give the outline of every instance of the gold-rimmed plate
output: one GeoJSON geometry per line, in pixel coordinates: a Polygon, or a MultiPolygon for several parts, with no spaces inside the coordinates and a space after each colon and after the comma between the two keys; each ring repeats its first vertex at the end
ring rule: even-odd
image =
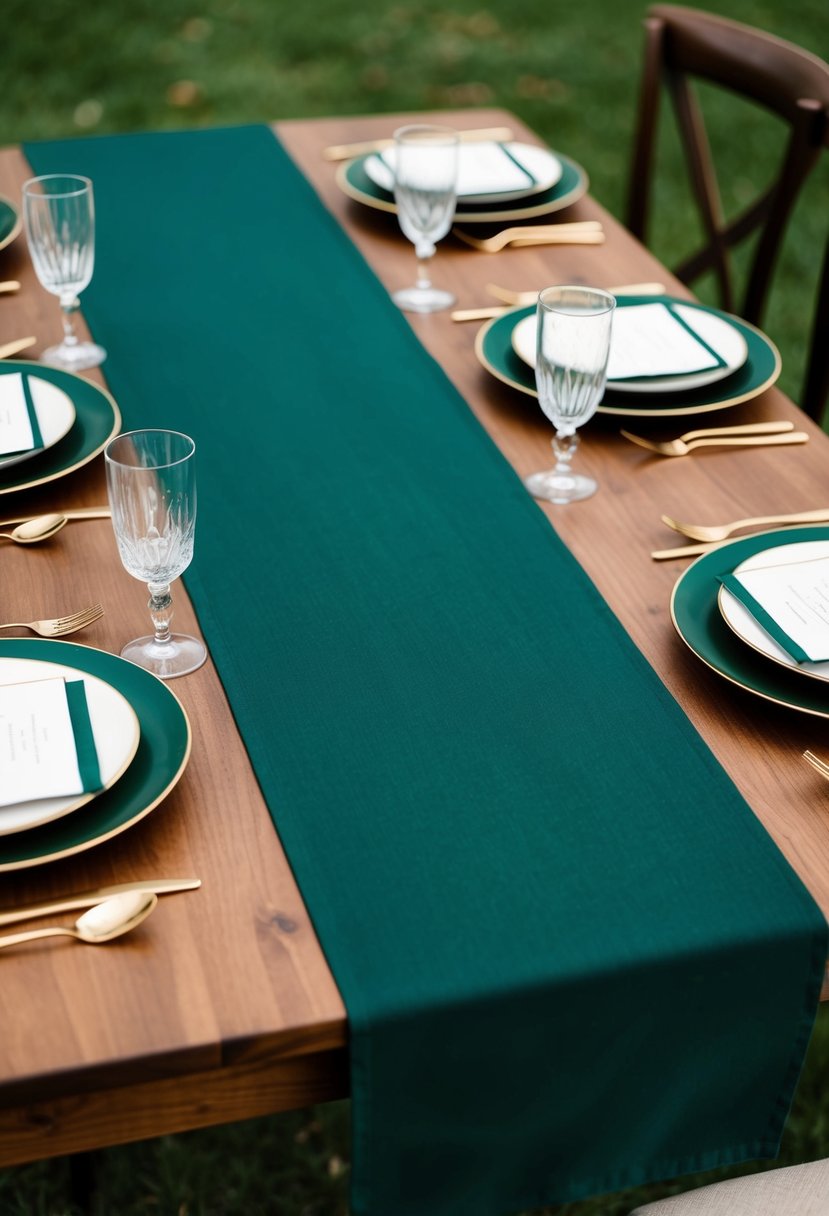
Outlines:
{"type": "MultiPolygon", "coordinates": [[[[583,167],[556,151],[555,156],[561,165],[561,176],[554,184],[544,191],[500,204],[485,202],[472,204],[459,199],[454,218],[455,222],[470,224],[507,221],[516,223],[554,213],[574,203],[586,193],[589,183],[583,167]]],[[[371,180],[364,168],[367,157],[363,156],[339,165],[336,176],[337,185],[348,196],[373,209],[396,214],[396,205],[392,193],[371,180]]]]}
{"type": "MultiPolygon", "coordinates": [[[[637,417],[659,417],[693,414],[729,408],[759,395],[774,384],[780,374],[781,362],[777,348],[760,330],[737,317],[695,302],[685,301],[662,295],[630,296],[616,296],[620,308],[655,302],[677,303],[723,316],[745,339],[749,352],[742,366],[725,378],[714,383],[671,394],[665,398],[659,394],[615,393],[608,387],[598,409],[599,413],[637,417]]],[[[497,379],[520,392],[533,397],[537,396],[534,371],[513,349],[512,333],[515,326],[535,311],[535,306],[511,309],[483,325],[476,335],[475,353],[482,366],[497,379]]]]}
{"type": "Polygon", "coordinates": [[[88,710],[102,781],[101,791],[56,797],[33,799],[24,802],[0,806],[0,837],[36,828],[78,810],[115,784],[133,760],[139,743],[140,729],[136,713],[125,696],[110,684],[97,677],[70,667],[40,660],[0,657],[0,686],[48,679],[83,680],[88,710]]]}
{"type": "Polygon", "coordinates": [[[109,653],[72,643],[53,640],[19,638],[0,640],[0,657],[59,665],[100,678],[123,695],[135,711],[141,732],[135,756],[119,780],[78,812],[25,832],[0,837],[0,872],[31,867],[63,858],[101,844],[135,825],[157,807],[179,781],[189,759],[192,735],[187,715],[175,695],[164,682],[138,666],[109,653]]]}
{"type": "Polygon", "coordinates": [[[0,249],[6,248],[18,235],[22,226],[22,220],[19,212],[15,205],[6,196],[0,196],[0,249]]]}
{"type": "Polygon", "coordinates": [[[65,371],[29,361],[0,361],[0,376],[23,372],[32,379],[42,379],[65,392],[76,411],[73,425],[59,442],[29,458],[22,464],[0,468],[0,495],[34,487],[60,478],[85,465],[96,457],[121,427],[120,413],[114,400],[107,392],[84,378],[65,371]]]}
{"type": "Polygon", "coordinates": [[[785,528],[741,538],[716,547],[694,561],[677,580],[671,598],[671,616],[679,637],[703,663],[730,683],[770,702],[821,718],[829,718],[829,688],[821,681],[803,679],[802,675],[781,664],[769,662],[767,656],[746,645],[725,622],[719,609],[718,597],[721,576],[730,573],[744,561],[764,551],[791,544],[816,541],[829,542],[829,526],[818,525],[813,527],[785,528]]]}

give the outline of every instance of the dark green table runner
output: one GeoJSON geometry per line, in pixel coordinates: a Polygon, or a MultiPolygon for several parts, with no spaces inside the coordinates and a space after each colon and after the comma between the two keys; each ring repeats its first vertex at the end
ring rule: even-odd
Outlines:
{"type": "Polygon", "coordinates": [[[35,171],[78,171],[94,178],[99,222],[95,277],[82,302],[93,331],[109,350],[106,373],[128,427],[160,425],[186,430],[197,440],[200,489],[197,557],[186,580],[264,793],[348,1009],[351,1032],[355,1212],[383,1216],[484,1216],[775,1152],[813,1017],[827,949],[824,920],[778,850],[370,271],[266,127],[36,144],[25,149],[35,171]]]}

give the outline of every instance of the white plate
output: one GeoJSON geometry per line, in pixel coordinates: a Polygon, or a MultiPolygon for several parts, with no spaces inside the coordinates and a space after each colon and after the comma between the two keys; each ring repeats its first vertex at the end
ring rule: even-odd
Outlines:
{"type": "MultiPolygon", "coordinates": [[[[829,681],[829,661],[798,663],[765,631],[748,610],[730,591],[721,585],[718,595],[718,605],[722,617],[735,634],[750,647],[774,661],[809,678],[829,681]]],[[[794,543],[765,550],[747,559],[735,568],[735,572],[760,569],[785,563],[819,559],[829,556],[829,541],[821,540],[794,543]]]]}
{"type": "MultiPolygon", "coordinates": [[[[698,388],[725,378],[741,367],[748,357],[748,347],[743,334],[722,317],[699,308],[686,308],[674,302],[673,307],[700,337],[721,355],[725,362],[725,366],[684,375],[652,377],[636,380],[607,380],[608,387],[615,393],[669,393],[698,388]]],[[[536,361],[536,316],[532,314],[517,323],[512,332],[512,345],[515,352],[525,363],[534,368],[536,361]]]]}
{"type": "Polygon", "coordinates": [[[37,449],[0,457],[0,469],[14,465],[37,456],[60,441],[67,434],[74,424],[76,415],[74,406],[68,395],[54,384],[31,373],[20,373],[27,375],[34,408],[40,429],[43,445],[37,449]]]}
{"type": "MultiPolygon", "coordinates": [[[[560,160],[547,149],[532,145],[511,142],[502,145],[535,179],[535,183],[516,190],[494,191],[471,194],[459,191],[458,198],[467,203],[483,203],[504,201],[528,197],[552,188],[561,178],[563,170],[560,160]]],[[[366,158],[364,164],[365,173],[375,184],[392,193],[394,188],[394,174],[382,158],[375,155],[366,158]]],[[[469,155],[473,145],[461,143],[459,149],[461,165],[465,154],[469,155]]]]}
{"type": "MultiPolygon", "coordinates": [[[[37,660],[0,658],[0,684],[4,684],[60,677],[74,680],[83,679],[104,789],[112,786],[125,771],[133,759],[139,743],[140,729],[136,713],[122,694],[99,678],[79,671],[72,667],[37,660]]],[[[96,796],[93,792],[79,795],[29,801],[0,808],[0,836],[35,828],[70,813],[92,800],[96,796]]]]}

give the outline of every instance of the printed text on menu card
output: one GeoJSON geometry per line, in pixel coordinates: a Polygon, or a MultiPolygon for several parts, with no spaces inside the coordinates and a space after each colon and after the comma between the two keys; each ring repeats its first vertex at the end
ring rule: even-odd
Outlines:
{"type": "Polygon", "coordinates": [[[32,800],[83,793],[83,787],[64,680],[56,678],[0,686],[0,807],[32,800]]]}

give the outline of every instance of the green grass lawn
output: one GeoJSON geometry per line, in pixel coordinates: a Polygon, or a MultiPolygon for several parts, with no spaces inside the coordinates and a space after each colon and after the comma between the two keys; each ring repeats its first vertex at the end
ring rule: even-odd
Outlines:
{"type": "MultiPolygon", "coordinates": [[[[588,0],[567,4],[538,0],[454,0],[453,4],[330,0],[291,5],[267,0],[164,0],[112,0],[100,4],[65,0],[6,0],[0,75],[0,141],[267,120],[286,117],[383,112],[451,106],[499,105],[511,109],[548,141],[587,166],[595,195],[620,217],[623,212],[645,7],[628,0],[588,0]]],[[[99,1216],[334,1216],[345,1212],[348,1174],[348,1103],[154,1142],[99,1154],[99,1216]]],[[[810,182],[794,216],[765,326],[783,354],[782,387],[797,400],[829,207],[829,165],[824,164],[810,182]]],[[[727,149],[726,209],[740,207],[774,171],[780,133],[766,115],[710,101],[714,147],[727,149]]],[[[798,1161],[829,1154],[829,1107],[823,1082],[829,1067],[829,1010],[822,1012],[787,1133],[783,1160],[798,1161]]],[[[763,27],[829,58],[825,0],[722,0],[716,11],[763,27]]],[[[686,250],[695,227],[666,108],[653,248],[670,265],[686,250]]],[[[66,1163],[57,1161],[0,1173],[1,1216],[70,1216],[66,1163]]],[[[642,1191],[554,1209],[559,1216],[621,1216],[643,1197],[642,1191]]],[[[687,1181],[649,1190],[653,1196],[691,1184],[687,1181]]]]}

